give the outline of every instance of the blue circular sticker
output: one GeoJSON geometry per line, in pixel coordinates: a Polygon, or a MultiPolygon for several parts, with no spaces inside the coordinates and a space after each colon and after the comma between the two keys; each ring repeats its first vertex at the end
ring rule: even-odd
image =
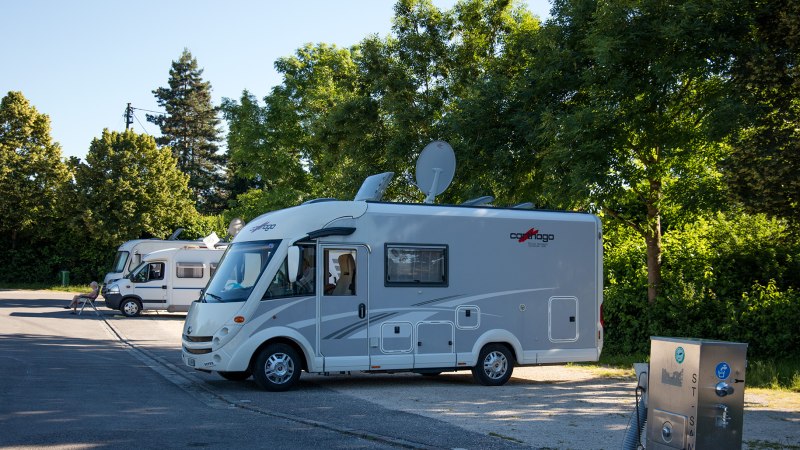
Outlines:
{"type": "Polygon", "coordinates": [[[675,360],[681,365],[685,358],[685,352],[683,348],[681,347],[677,347],[675,351],[675,360]]]}
{"type": "Polygon", "coordinates": [[[725,362],[721,362],[715,367],[716,376],[721,380],[725,380],[730,376],[731,370],[730,366],[725,362]]]}

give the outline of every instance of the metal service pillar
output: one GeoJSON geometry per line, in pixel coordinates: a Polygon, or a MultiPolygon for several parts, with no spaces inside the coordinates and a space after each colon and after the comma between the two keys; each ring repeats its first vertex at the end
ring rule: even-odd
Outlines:
{"type": "Polygon", "coordinates": [[[650,362],[646,442],[648,450],[685,449],[692,450],[741,448],[742,439],[746,358],[747,344],[708,340],[652,337],[650,362]]]}

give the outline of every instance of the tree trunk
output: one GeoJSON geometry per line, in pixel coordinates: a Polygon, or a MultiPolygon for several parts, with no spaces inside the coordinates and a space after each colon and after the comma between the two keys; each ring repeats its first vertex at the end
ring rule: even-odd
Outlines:
{"type": "Polygon", "coordinates": [[[644,229],[647,249],[648,296],[648,301],[652,306],[660,292],[661,286],[661,262],[662,252],[660,214],[660,210],[659,205],[662,194],[662,185],[660,180],[651,180],[650,185],[650,198],[647,203],[647,221],[645,231],[644,229]]]}
{"type": "MultiPolygon", "coordinates": [[[[651,305],[655,302],[656,298],[660,292],[661,284],[661,256],[662,252],[661,245],[661,234],[660,230],[650,230],[653,235],[646,237],[647,251],[648,296],[648,301],[651,305]]],[[[661,222],[657,217],[657,223],[661,222]]]]}

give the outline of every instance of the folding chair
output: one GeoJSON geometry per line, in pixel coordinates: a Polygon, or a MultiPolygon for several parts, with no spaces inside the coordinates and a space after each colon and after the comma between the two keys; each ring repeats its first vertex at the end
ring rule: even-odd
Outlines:
{"type": "Polygon", "coordinates": [[[99,294],[99,289],[98,291],[98,295],[90,296],[92,295],[80,296],[78,300],[82,303],[78,316],[82,313],[87,303],[93,308],[98,317],[100,316],[99,312],[94,303],[94,302],[99,294]]]}

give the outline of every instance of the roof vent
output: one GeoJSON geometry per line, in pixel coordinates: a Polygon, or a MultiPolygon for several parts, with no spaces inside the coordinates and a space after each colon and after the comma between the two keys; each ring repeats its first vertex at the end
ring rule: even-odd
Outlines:
{"type": "Polygon", "coordinates": [[[365,179],[354,199],[356,201],[381,201],[386,190],[390,182],[394,175],[394,172],[387,172],[370,176],[365,179]]]}

